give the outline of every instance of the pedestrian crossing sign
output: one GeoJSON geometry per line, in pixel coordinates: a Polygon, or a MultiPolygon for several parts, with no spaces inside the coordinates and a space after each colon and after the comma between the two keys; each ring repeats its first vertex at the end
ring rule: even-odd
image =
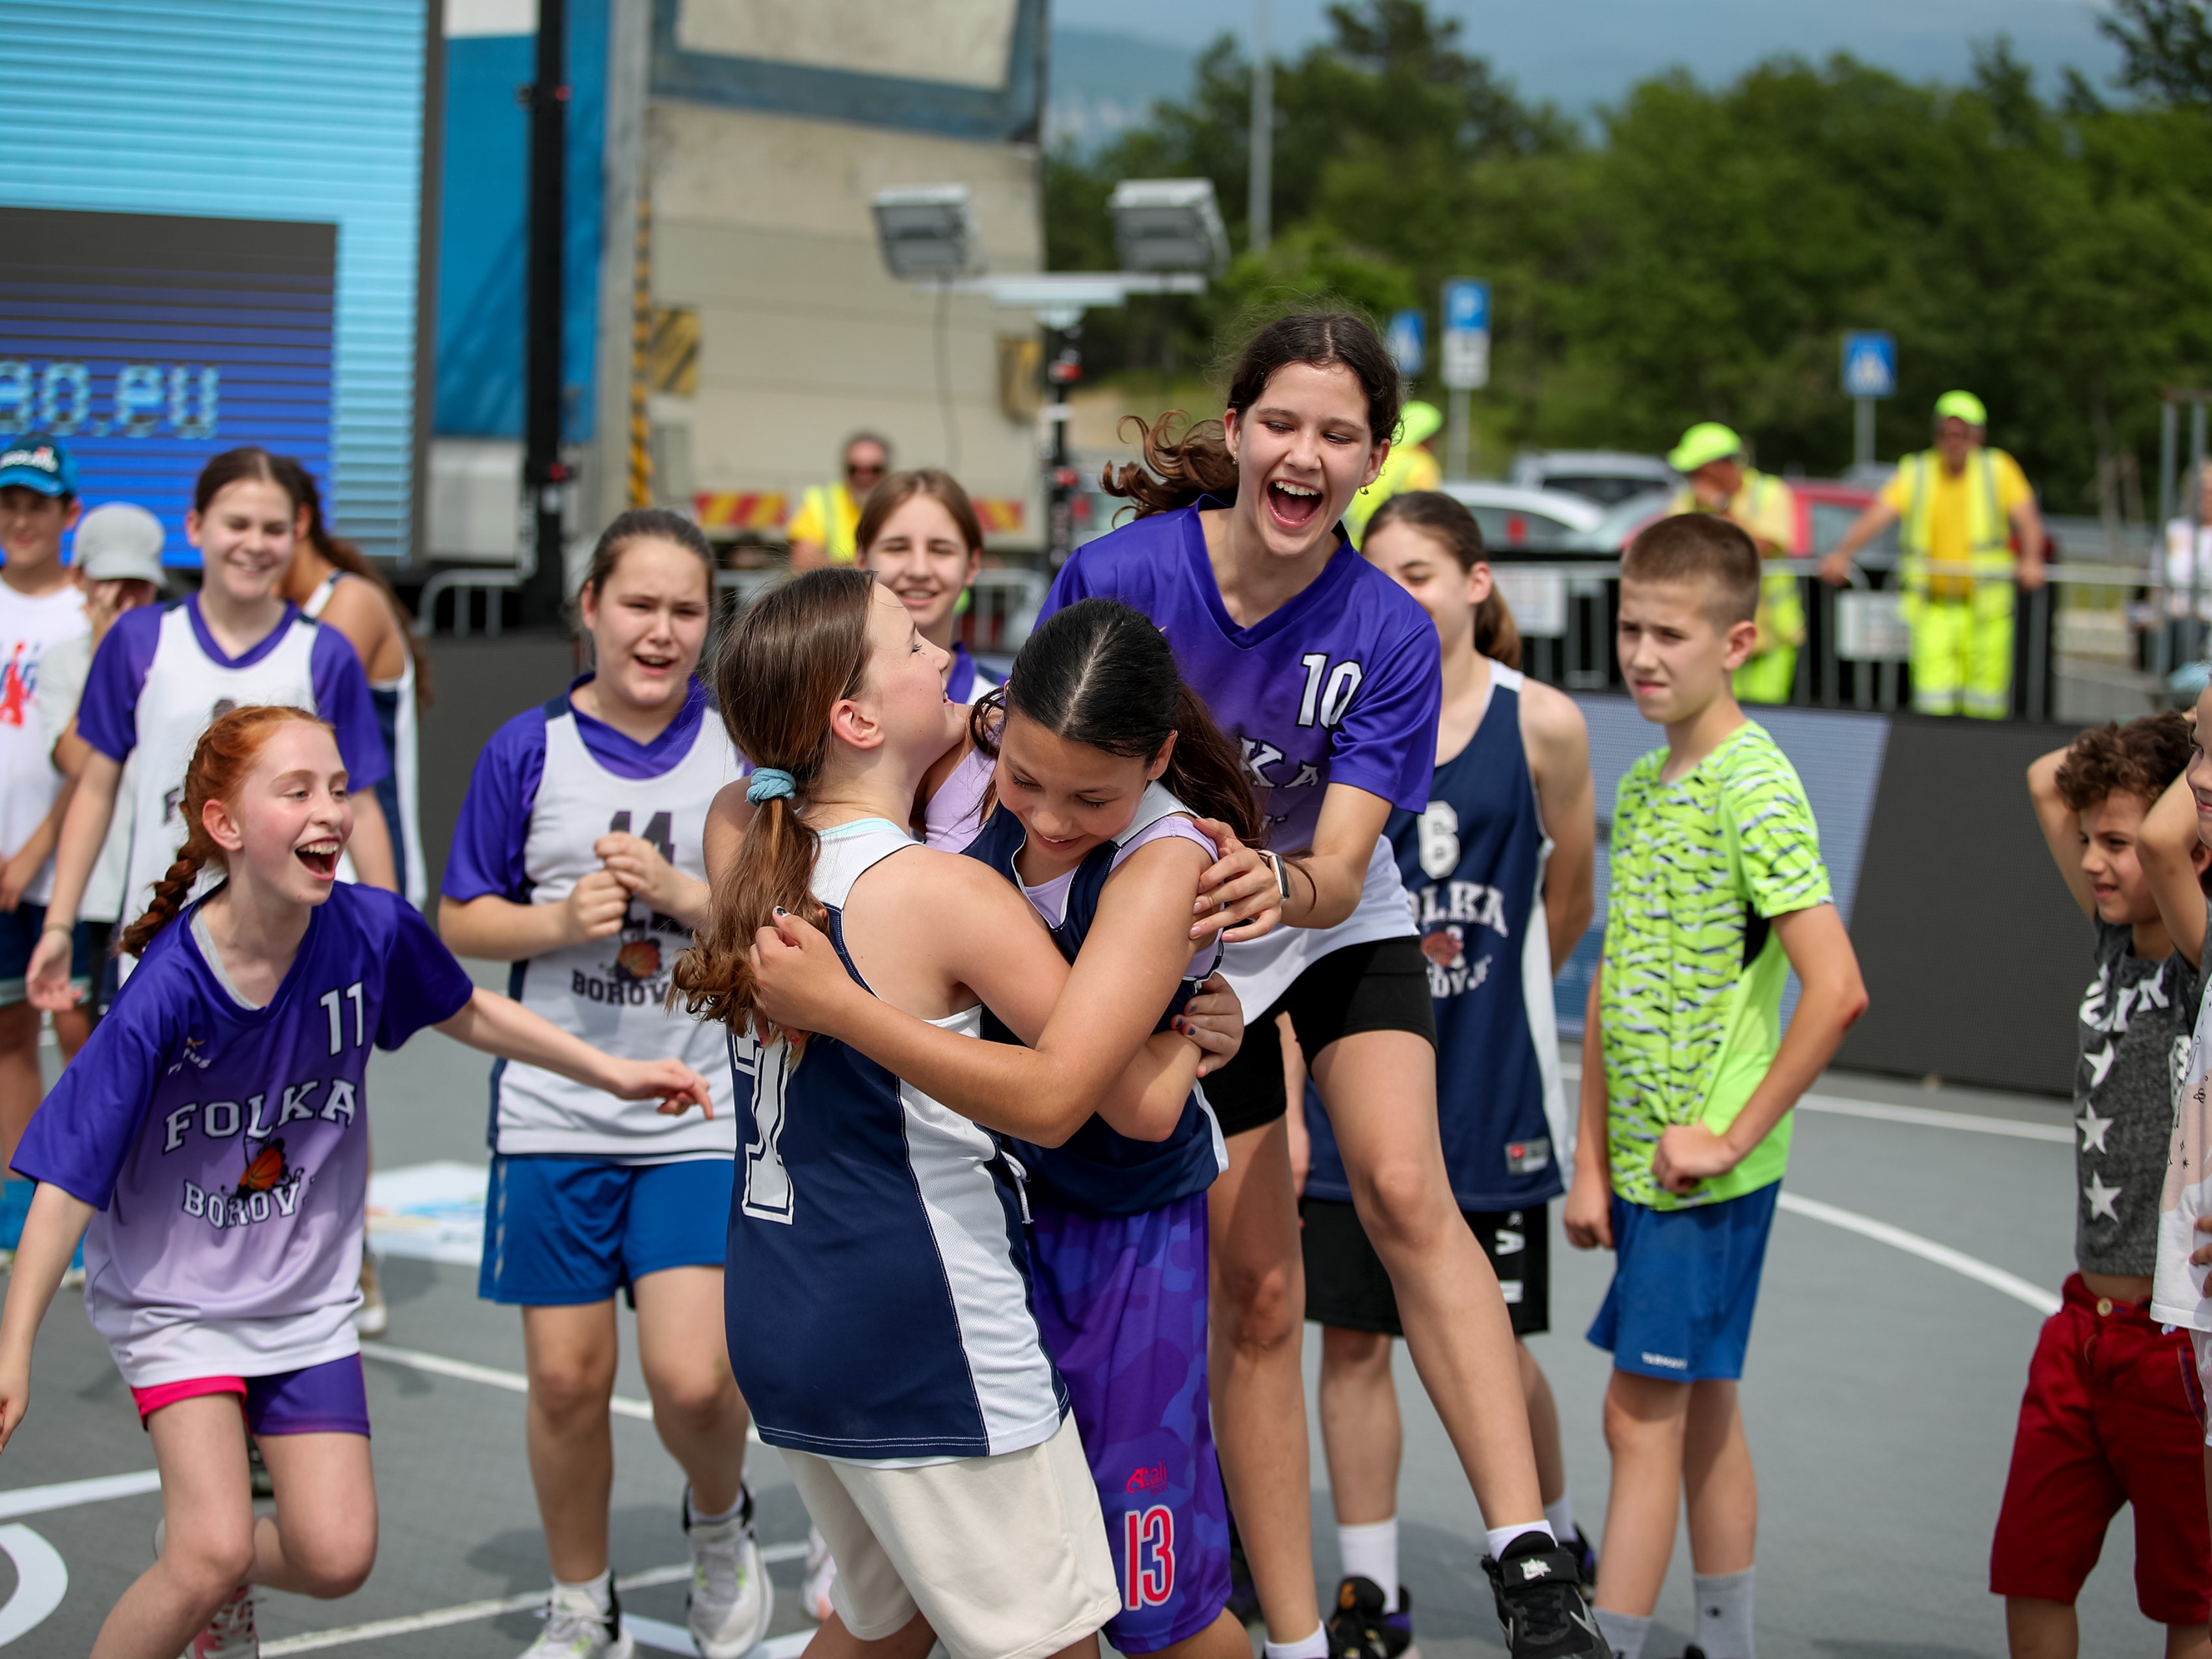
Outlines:
{"type": "Polygon", "coordinates": [[[1849,331],[1842,337],[1842,384],[1845,395],[1856,398],[1888,398],[1895,395],[1897,360],[1894,337],[1884,331],[1849,331]]]}

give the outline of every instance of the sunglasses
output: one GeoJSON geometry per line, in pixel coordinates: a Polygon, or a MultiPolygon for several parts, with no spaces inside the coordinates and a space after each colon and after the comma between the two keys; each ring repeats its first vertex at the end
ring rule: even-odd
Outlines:
{"type": "Polygon", "coordinates": [[[846,469],[847,477],[881,477],[886,469],[881,465],[848,464],[846,469]]]}

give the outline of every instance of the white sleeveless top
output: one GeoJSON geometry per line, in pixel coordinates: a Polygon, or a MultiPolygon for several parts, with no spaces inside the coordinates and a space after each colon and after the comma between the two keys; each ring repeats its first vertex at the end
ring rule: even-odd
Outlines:
{"type": "MultiPolygon", "coordinates": [[[[621,777],[591,756],[566,697],[548,705],[544,770],[530,816],[523,860],[533,904],[561,903],[583,877],[602,867],[592,844],[611,831],[629,831],[654,844],[676,869],[702,882],[706,877],[699,837],[716,793],[740,775],[738,760],[718,719],[702,718],[689,750],[668,771],[642,780],[621,777]]],[[[712,1080],[726,1077],[723,1030],[665,1007],[670,970],[692,936],[682,924],[634,902],[619,933],[517,963],[509,992],[526,1007],[610,1054],[629,1059],[677,1058],[712,1080]]],[[[558,1155],[641,1164],[735,1155],[736,1127],[726,1085],[714,1082],[714,1117],[661,1115],[653,1102],[625,1102],[536,1066],[501,1061],[494,1071],[491,1145],[501,1155],[558,1155]]]]}
{"type": "MultiPolygon", "coordinates": [[[[416,699],[416,671],[412,649],[403,649],[403,671],[396,679],[368,681],[380,726],[386,733],[388,756],[398,806],[398,821],[388,826],[403,870],[403,894],[419,912],[427,906],[428,890],[420,831],[418,767],[418,713],[416,699]]],[[[334,571],[301,607],[304,616],[319,621],[345,572],[334,571]]]]}
{"type": "MultiPolygon", "coordinates": [[[[156,648],[138,695],[135,710],[137,772],[131,844],[119,924],[126,926],[143,912],[189,835],[181,808],[185,777],[199,740],[215,719],[234,708],[252,705],[287,705],[318,714],[311,659],[318,625],[302,615],[267,653],[243,666],[219,664],[210,658],[195,636],[187,605],[176,605],[161,615],[156,648]]],[[[337,878],[355,882],[357,875],[349,854],[341,857],[337,878]]],[[[198,892],[222,878],[218,870],[203,872],[198,892]]],[[[134,960],[123,958],[126,976],[134,960]]]]}

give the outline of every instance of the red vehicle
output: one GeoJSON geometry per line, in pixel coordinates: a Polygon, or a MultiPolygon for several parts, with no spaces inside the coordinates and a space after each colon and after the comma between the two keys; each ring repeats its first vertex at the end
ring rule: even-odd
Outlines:
{"type": "MultiPolygon", "coordinates": [[[[1834,548],[1879,493],[1875,486],[1832,480],[1785,479],[1795,498],[1796,528],[1790,553],[1796,557],[1821,557],[1834,548]]],[[[1643,514],[1622,532],[1617,550],[1623,550],[1636,534],[1664,514],[1658,509],[1643,514]]],[[[1869,547],[1870,552],[1894,552],[1896,530],[1892,527],[1869,547]]]]}

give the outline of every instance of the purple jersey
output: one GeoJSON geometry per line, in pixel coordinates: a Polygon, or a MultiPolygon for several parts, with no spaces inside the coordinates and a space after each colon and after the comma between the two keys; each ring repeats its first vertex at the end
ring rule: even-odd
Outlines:
{"type": "Polygon", "coordinates": [[[1208,556],[1197,506],[1139,520],[1075,550],[1052,585],[1039,619],[1086,597],[1115,598],[1145,613],[1167,635],[1185,681],[1203,698],[1224,731],[1238,740],[1270,823],[1269,844],[1285,854],[1310,848],[1328,784],[1352,785],[1416,813],[1427,806],[1442,689],[1438,640],[1430,618],[1397,585],[1343,543],[1311,585],[1250,628],[1238,628],[1224,608],[1208,556]]]}
{"type": "Polygon", "coordinates": [[[156,937],[108,1013],[34,1116],[14,1159],[17,1174],[56,1185],[100,1210],[86,1237],[88,1313],[132,1388],[217,1375],[260,1376],[313,1365],[358,1351],[353,1327],[368,1170],[364,1080],[370,1045],[395,1049],[419,1028],[452,1018],[474,994],[470,978],[418,914],[396,894],[341,883],[313,912],[293,964],[270,1005],[252,1009],[236,1000],[191,927],[198,903],[156,937]]]}

